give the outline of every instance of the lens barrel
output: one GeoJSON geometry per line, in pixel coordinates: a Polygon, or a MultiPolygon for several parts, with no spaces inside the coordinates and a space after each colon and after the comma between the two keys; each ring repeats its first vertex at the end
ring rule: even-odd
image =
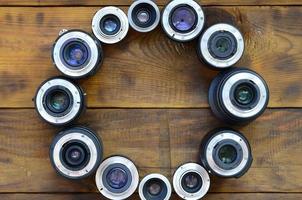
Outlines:
{"type": "Polygon", "coordinates": [[[139,175],[136,167],[133,162],[126,158],[121,156],[114,156],[108,158],[102,162],[97,171],[95,179],[97,187],[102,195],[109,199],[119,200],[126,199],[132,195],[135,191],[138,186],[139,180],[139,175]]]}
{"type": "Polygon", "coordinates": [[[102,42],[108,44],[113,44],[118,42],[125,38],[128,32],[129,28],[129,24],[128,19],[125,13],[120,9],[116,7],[112,6],[108,6],[99,10],[94,16],[92,20],[92,30],[95,36],[102,42]]]}
{"type": "Polygon", "coordinates": [[[221,128],[209,132],[206,136],[202,141],[200,151],[200,156],[201,162],[208,172],[212,174],[220,177],[229,178],[238,178],[244,175],[249,169],[253,161],[251,149],[250,145],[248,141],[240,132],[227,128],[221,128]]]}
{"type": "Polygon", "coordinates": [[[87,177],[94,173],[97,168],[101,162],[103,151],[101,139],[97,136],[95,132],[88,128],[79,126],[69,128],[62,131],[54,138],[50,147],[50,158],[52,165],[57,172],[57,173],[66,178],[71,179],[82,179],[87,177]]]}
{"type": "Polygon", "coordinates": [[[231,124],[242,123],[246,123],[251,121],[255,119],[261,115],[265,110],[268,104],[269,98],[269,90],[267,85],[264,79],[260,75],[253,71],[245,68],[230,68],[229,70],[223,71],[215,77],[210,86],[209,91],[208,101],[214,115],[223,121],[231,124]]]}
{"type": "Polygon", "coordinates": [[[36,110],[40,117],[50,124],[58,126],[68,125],[72,122],[77,119],[82,112],[84,108],[84,94],[82,90],[79,86],[67,79],[59,77],[55,77],[47,80],[42,83],[37,90],[34,100],[36,110]]]}
{"type": "Polygon", "coordinates": [[[76,79],[94,75],[97,71],[102,63],[104,58],[102,49],[100,43],[93,37],[87,33],[83,31],[79,30],[62,30],[60,33],[53,46],[52,53],[52,59],[54,64],[59,71],[65,76],[76,79]]]}
{"type": "Polygon", "coordinates": [[[191,41],[200,35],[204,25],[205,20],[205,16],[203,11],[201,7],[198,3],[193,0],[171,0],[165,7],[162,12],[161,24],[163,29],[169,38],[176,41],[183,42],[191,41]]]}
{"type": "Polygon", "coordinates": [[[220,23],[212,26],[206,30],[200,38],[197,47],[197,51],[199,56],[202,61],[204,61],[211,66],[217,69],[224,69],[232,66],[238,62],[242,56],[244,51],[244,40],[242,35],[238,29],[231,25],[227,24],[220,23]]]}

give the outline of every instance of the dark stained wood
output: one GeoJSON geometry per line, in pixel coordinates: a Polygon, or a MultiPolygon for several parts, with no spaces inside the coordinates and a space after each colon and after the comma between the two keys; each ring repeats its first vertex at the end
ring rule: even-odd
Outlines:
{"type": "MultiPolygon", "coordinates": [[[[147,34],[139,34],[131,30],[126,40],[119,44],[104,46],[106,56],[104,64],[96,76],[81,82],[88,95],[88,107],[108,107],[185,108],[201,108],[208,107],[207,100],[207,91],[209,83],[217,72],[209,69],[198,61],[195,51],[195,42],[184,44],[171,42],[159,28],[155,31],[147,34]]],[[[90,31],[91,18],[98,7],[5,7],[1,7],[0,12],[0,85],[1,97],[0,108],[8,108],[33,107],[31,100],[39,84],[45,79],[60,74],[52,65],[50,57],[50,50],[59,30],[63,28],[78,28],[90,31]]],[[[302,7],[276,7],[237,6],[233,7],[209,7],[205,9],[208,21],[208,25],[217,22],[225,22],[236,24],[242,31],[245,37],[247,47],[244,57],[238,65],[247,66],[259,72],[267,81],[270,87],[271,95],[270,107],[301,107],[302,99],[301,80],[302,72],[302,52],[301,48],[302,20],[297,20],[302,17],[302,7]]],[[[48,3],[53,1],[32,1],[48,3]]],[[[291,2],[289,1],[273,1],[277,2],[291,2]]],[[[260,2],[258,1],[243,1],[247,2],[260,2]]],[[[27,5],[29,1],[24,1],[27,5]]]]}
{"type": "MultiPolygon", "coordinates": [[[[202,199],[205,200],[256,200],[254,199],[261,200],[297,200],[302,198],[302,194],[289,193],[285,194],[267,193],[263,194],[259,193],[234,193],[232,194],[224,193],[222,194],[209,194],[202,199]]],[[[106,199],[99,194],[95,193],[88,193],[90,194],[84,193],[80,193],[76,194],[0,194],[0,198],[3,200],[25,200],[23,199],[39,200],[43,199],[44,200],[85,200],[89,199],[92,200],[97,199],[101,199],[105,200],[106,199]]],[[[139,196],[136,194],[131,196],[131,200],[140,200],[139,196]]],[[[175,194],[172,194],[171,200],[181,199],[175,194]]]]}
{"type": "MultiPolygon", "coordinates": [[[[31,5],[36,6],[75,6],[75,5],[79,6],[96,5],[100,6],[109,5],[129,5],[133,2],[130,0],[115,0],[109,1],[87,0],[41,0],[2,0],[1,2],[0,0],[0,5],[4,5],[27,6],[31,5]]],[[[203,5],[300,5],[302,4],[300,0],[267,0],[263,1],[255,0],[228,0],[230,1],[224,0],[202,0],[198,1],[203,5]]],[[[164,5],[168,2],[170,1],[167,0],[158,0],[156,1],[158,5],[164,5]]]]}
{"type": "MultiPolygon", "coordinates": [[[[162,173],[171,179],[173,173],[176,167],[182,163],[192,161],[197,162],[198,149],[201,140],[208,131],[223,124],[217,122],[208,109],[94,109],[88,111],[81,119],[79,123],[90,127],[96,130],[102,138],[104,143],[105,157],[118,154],[124,155],[132,159],[138,167],[141,175],[156,172],[162,173]]],[[[1,175],[0,180],[0,192],[44,192],[48,193],[55,192],[96,192],[94,177],[81,181],[69,181],[56,175],[50,164],[48,156],[48,149],[51,141],[58,130],[46,124],[39,119],[33,109],[0,109],[0,116],[0,164],[1,175]]],[[[236,180],[212,179],[211,192],[302,192],[301,171],[302,161],[300,157],[302,150],[302,137],[301,133],[302,117],[302,111],[298,109],[277,110],[273,109],[268,111],[258,120],[245,127],[238,127],[249,139],[253,149],[254,163],[250,171],[243,178],[236,180]]]]}

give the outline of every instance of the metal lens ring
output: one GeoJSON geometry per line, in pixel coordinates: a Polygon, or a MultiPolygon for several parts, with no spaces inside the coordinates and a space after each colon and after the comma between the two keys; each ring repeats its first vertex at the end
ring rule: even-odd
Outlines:
{"type": "Polygon", "coordinates": [[[227,112],[236,117],[245,119],[254,117],[261,113],[266,106],[267,105],[269,96],[267,86],[264,80],[256,73],[249,70],[244,70],[242,71],[238,71],[230,76],[224,81],[222,85],[219,93],[221,96],[221,101],[223,105],[227,112]],[[238,82],[251,84],[256,89],[252,92],[256,93],[253,95],[256,96],[255,100],[251,106],[247,107],[238,106],[238,103],[235,103],[234,98],[234,87],[238,82]]]}
{"type": "Polygon", "coordinates": [[[129,8],[128,13],[128,18],[130,26],[134,29],[139,32],[149,32],[156,28],[160,21],[160,11],[157,5],[151,0],[137,0],[133,2],[129,8]]]}
{"type": "Polygon", "coordinates": [[[164,176],[160,174],[149,174],[143,178],[139,185],[139,195],[142,200],[169,200],[171,196],[172,190],[171,185],[168,179],[164,176]]]}
{"type": "Polygon", "coordinates": [[[94,16],[92,22],[92,29],[94,34],[100,41],[104,43],[111,44],[116,43],[124,39],[128,32],[129,28],[128,18],[127,17],[125,13],[120,9],[116,7],[112,6],[108,6],[99,10],[94,16]],[[102,27],[105,26],[107,27],[102,27]]]}
{"type": "Polygon", "coordinates": [[[203,28],[205,20],[205,16],[203,11],[201,7],[198,3],[193,0],[174,0],[169,2],[164,9],[162,13],[162,17],[161,21],[163,29],[170,38],[177,41],[184,42],[192,40],[198,36],[201,32],[203,28]],[[184,26],[178,30],[173,24],[173,15],[175,15],[175,20],[181,23],[184,21],[181,16],[184,16],[188,18],[188,23],[185,28],[184,26]],[[178,14],[174,12],[179,12],[178,14]]]}
{"type": "MultiPolygon", "coordinates": [[[[210,178],[206,170],[201,166],[195,163],[188,163],[179,167],[175,172],[173,178],[173,186],[175,191],[178,195],[180,197],[187,200],[196,200],[201,198],[206,195],[209,189],[210,185],[210,178]],[[193,174],[198,176],[200,177],[195,177],[195,180],[201,180],[203,182],[199,184],[199,188],[196,192],[192,193],[193,192],[188,192],[183,186],[183,178],[186,178],[188,174],[193,174]]],[[[193,181],[194,180],[189,179],[189,181],[193,181]]],[[[197,182],[195,184],[198,182],[194,181],[197,182]]]]}
{"type": "Polygon", "coordinates": [[[36,109],[40,116],[46,121],[51,124],[56,125],[64,125],[69,123],[77,118],[81,112],[83,108],[84,104],[83,93],[81,89],[73,83],[65,79],[61,78],[53,78],[46,81],[41,85],[37,91],[35,99],[35,103],[36,109]],[[68,94],[69,100],[69,104],[68,109],[60,113],[51,112],[47,105],[47,101],[48,97],[47,96],[51,94],[53,90],[57,90],[59,89],[64,91],[68,94]]]}
{"type": "MultiPolygon", "coordinates": [[[[204,60],[205,61],[212,66],[218,68],[226,68],[232,66],[238,62],[242,56],[244,51],[244,40],[242,35],[238,29],[231,25],[227,24],[220,23],[212,26],[206,30],[200,38],[198,48],[199,52],[204,60]],[[214,56],[213,42],[210,41],[216,38],[214,36],[218,37],[216,34],[222,34],[220,38],[225,38],[230,44],[228,48],[232,50],[232,52],[226,52],[228,55],[221,53],[216,52],[217,56],[214,56]]],[[[228,51],[224,46],[223,50],[228,51]]],[[[218,38],[217,38],[216,42],[220,42],[218,38]]]]}
{"type": "Polygon", "coordinates": [[[202,144],[201,153],[202,156],[201,159],[206,167],[208,168],[209,172],[222,177],[239,177],[243,175],[249,168],[252,162],[252,158],[250,146],[247,140],[241,133],[231,130],[225,130],[216,130],[210,133],[204,140],[202,144]],[[222,159],[219,154],[224,154],[227,159],[232,159],[228,161],[222,159]],[[224,152],[221,152],[221,148],[225,148],[224,152]]]}
{"type": "Polygon", "coordinates": [[[94,39],[88,34],[82,31],[76,30],[72,30],[68,31],[63,31],[56,41],[53,47],[52,54],[53,61],[55,66],[57,67],[60,72],[69,77],[74,78],[81,78],[95,73],[103,59],[102,50],[100,44],[97,44],[96,40],[94,39]]]}
{"type": "Polygon", "coordinates": [[[94,132],[89,129],[82,127],[75,127],[68,129],[61,132],[55,137],[51,145],[50,150],[50,157],[52,164],[59,174],[67,178],[72,179],[79,179],[84,178],[92,174],[100,164],[102,157],[102,144],[94,132]],[[81,166],[73,167],[73,165],[79,164],[75,162],[73,163],[70,161],[66,161],[66,155],[62,155],[65,153],[71,153],[70,156],[81,156],[82,162],[81,166]],[[73,149],[76,149],[78,151],[72,152],[68,151],[71,149],[64,150],[73,144],[73,149]]]}
{"type": "Polygon", "coordinates": [[[139,175],[136,167],[133,162],[128,159],[124,157],[118,156],[114,156],[109,158],[108,158],[102,162],[97,171],[95,179],[97,187],[100,192],[104,196],[109,199],[120,200],[125,199],[132,195],[135,191],[138,186],[139,180],[139,175]],[[110,179],[112,182],[109,183],[110,179]]]}

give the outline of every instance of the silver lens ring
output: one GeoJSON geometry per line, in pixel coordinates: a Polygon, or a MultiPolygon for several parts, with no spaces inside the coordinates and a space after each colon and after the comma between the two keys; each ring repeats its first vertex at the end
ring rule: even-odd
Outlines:
{"type": "Polygon", "coordinates": [[[129,23],[133,29],[134,29],[139,32],[149,32],[155,29],[158,25],[160,21],[160,11],[157,5],[151,0],[135,0],[131,5],[128,10],[128,17],[129,23]],[[136,25],[132,18],[132,13],[135,7],[139,5],[140,4],[147,4],[153,7],[156,13],[156,17],[154,22],[152,25],[145,27],[143,27],[136,25]]]}
{"type": "Polygon", "coordinates": [[[163,175],[154,173],[155,174],[150,174],[144,177],[140,183],[139,186],[139,195],[141,199],[142,200],[149,200],[144,196],[144,192],[143,190],[145,185],[149,180],[153,179],[157,179],[163,181],[164,183],[167,188],[166,196],[160,199],[161,200],[169,200],[171,196],[172,192],[171,184],[170,183],[168,179],[164,176],[163,175]]]}
{"type": "Polygon", "coordinates": [[[174,174],[173,179],[173,186],[175,191],[178,195],[180,197],[187,200],[196,200],[200,199],[205,196],[209,189],[210,185],[210,178],[206,170],[201,166],[195,163],[188,163],[179,167],[174,174]],[[185,174],[190,173],[191,172],[196,173],[200,175],[202,181],[202,185],[200,189],[195,193],[189,193],[184,190],[182,186],[181,181],[185,174]]]}
{"type": "Polygon", "coordinates": [[[220,134],[219,134],[212,138],[208,145],[207,144],[206,155],[206,159],[209,166],[216,174],[226,177],[230,177],[238,174],[247,166],[249,159],[250,153],[249,148],[246,143],[244,139],[237,135],[233,133],[229,132],[224,132],[220,134]],[[243,158],[239,165],[235,168],[230,170],[226,170],[219,167],[215,162],[213,156],[214,149],[217,144],[224,140],[230,140],[234,141],[239,144],[242,149],[243,157],[243,158]]]}
{"type": "Polygon", "coordinates": [[[97,45],[96,40],[95,40],[88,34],[84,32],[80,31],[74,31],[70,30],[72,31],[67,31],[61,35],[59,37],[55,43],[53,49],[53,55],[52,53],[54,63],[55,65],[61,73],[72,78],[79,78],[87,75],[92,73],[95,69],[99,63],[102,56],[100,50],[101,52],[100,46],[97,45]],[[85,42],[89,48],[90,55],[89,60],[85,65],[86,66],[82,66],[79,68],[73,68],[66,66],[65,62],[62,60],[61,53],[67,40],[71,40],[75,40],[74,39],[85,42]]]}
{"type": "Polygon", "coordinates": [[[199,49],[201,52],[202,56],[205,60],[206,62],[215,67],[220,68],[226,68],[232,66],[238,62],[242,56],[244,51],[244,40],[242,35],[238,29],[231,25],[227,24],[220,23],[212,26],[205,31],[201,38],[199,42],[199,49]],[[236,40],[237,44],[237,49],[235,54],[231,57],[226,60],[224,60],[218,59],[212,56],[209,50],[208,43],[211,37],[214,33],[219,32],[219,31],[224,32],[228,32],[232,34],[236,40]]]}
{"type": "Polygon", "coordinates": [[[102,162],[97,171],[95,179],[97,187],[101,194],[105,196],[105,197],[109,199],[120,200],[126,199],[132,195],[135,191],[138,186],[139,182],[139,176],[138,171],[136,167],[133,162],[128,159],[124,157],[118,156],[114,156],[109,158],[108,158],[102,162]],[[112,165],[113,164],[121,164],[127,167],[128,169],[131,173],[131,183],[128,189],[125,191],[121,193],[114,193],[109,190],[106,188],[106,184],[103,182],[103,178],[102,178],[106,169],[112,165]]]}
{"type": "Polygon", "coordinates": [[[56,125],[64,125],[70,122],[76,118],[79,114],[81,111],[83,105],[83,101],[82,92],[79,88],[71,82],[65,79],[59,78],[55,78],[45,81],[38,90],[36,95],[35,100],[36,109],[41,117],[49,123],[56,125]],[[43,100],[46,93],[49,89],[57,86],[62,86],[68,90],[72,95],[72,101],[73,103],[68,113],[60,117],[54,116],[48,113],[43,104],[43,100]]]}
{"type": "Polygon", "coordinates": [[[228,79],[223,85],[221,90],[222,92],[222,97],[223,101],[222,102],[224,106],[227,110],[229,112],[233,115],[237,117],[244,118],[249,118],[257,115],[266,106],[268,97],[267,88],[265,84],[262,79],[255,75],[256,74],[245,72],[241,72],[235,74],[228,78],[228,79]],[[247,80],[254,83],[259,89],[259,99],[256,105],[251,109],[245,110],[247,109],[241,109],[232,103],[231,94],[231,89],[239,80],[247,80]]]}
{"type": "Polygon", "coordinates": [[[128,32],[129,28],[129,24],[128,19],[125,13],[120,9],[116,7],[112,6],[108,6],[99,10],[94,16],[92,22],[92,29],[95,36],[102,42],[108,44],[113,44],[118,42],[125,38],[128,32]],[[119,19],[120,23],[120,27],[118,31],[113,35],[109,35],[104,33],[100,27],[100,23],[103,18],[104,17],[109,15],[113,15],[119,19]]]}
{"type": "Polygon", "coordinates": [[[65,176],[72,179],[76,179],[79,178],[84,177],[94,169],[96,165],[98,160],[99,152],[93,140],[86,135],[82,133],[78,132],[72,132],[63,136],[58,140],[53,149],[52,154],[53,160],[53,164],[57,170],[65,176]],[[66,168],[61,161],[60,157],[60,153],[64,145],[73,140],[77,140],[83,142],[89,149],[90,158],[88,164],[82,169],[75,171],[66,168]]]}

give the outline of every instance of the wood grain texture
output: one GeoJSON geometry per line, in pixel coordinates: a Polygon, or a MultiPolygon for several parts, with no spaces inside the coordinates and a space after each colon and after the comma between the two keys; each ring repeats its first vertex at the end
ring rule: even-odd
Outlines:
{"type": "MultiPolygon", "coordinates": [[[[88,95],[88,107],[136,107],[157,108],[201,108],[208,107],[207,100],[207,90],[210,82],[217,72],[209,69],[203,64],[199,62],[195,52],[195,41],[187,44],[175,43],[168,39],[159,27],[156,31],[146,34],[141,34],[131,31],[125,40],[118,44],[105,46],[105,63],[95,77],[80,82],[88,95]]],[[[0,85],[1,96],[0,108],[9,108],[33,107],[31,100],[39,84],[45,79],[59,74],[51,63],[50,54],[52,43],[56,39],[58,31],[63,28],[71,29],[76,28],[83,29],[89,32],[91,19],[99,7],[12,7],[1,7],[0,12],[0,85]]],[[[209,7],[205,9],[207,17],[207,26],[219,22],[226,22],[238,26],[245,36],[246,50],[243,58],[237,66],[246,66],[259,72],[267,81],[270,87],[271,95],[270,107],[301,107],[302,103],[302,67],[302,51],[301,47],[302,37],[302,7],[277,7],[237,6],[233,7],[209,7]]]]}
{"type": "MultiPolygon", "coordinates": [[[[86,0],[34,0],[1,0],[0,3],[1,6],[9,6],[7,5],[14,6],[31,6],[29,5],[36,6],[90,6],[95,5],[93,6],[115,5],[129,5],[134,1],[130,0],[112,0],[110,1],[86,0]]],[[[205,6],[210,5],[302,5],[301,0],[267,0],[263,1],[255,0],[205,0],[199,0],[200,4],[205,6]]],[[[156,1],[158,5],[165,5],[170,0],[158,0],[156,1]]]]}
{"type": "MultiPolygon", "coordinates": [[[[85,194],[87,193],[78,193],[76,194],[0,194],[0,198],[3,200],[25,200],[23,199],[39,200],[43,199],[44,200],[87,200],[87,199],[91,200],[100,199],[104,200],[106,199],[99,194],[93,193],[85,194]]],[[[244,193],[237,193],[231,194],[226,193],[222,194],[209,194],[204,197],[203,200],[256,200],[254,199],[261,200],[298,200],[302,198],[302,194],[289,194],[291,193],[286,194],[266,193],[267,194],[254,193],[250,194],[244,193]]],[[[176,194],[172,194],[171,200],[180,200],[180,199],[176,194]]],[[[128,199],[135,200],[139,200],[139,199],[138,194],[134,195],[130,198],[128,199]]]]}
{"type": "MultiPolygon", "coordinates": [[[[198,162],[197,158],[200,141],[207,132],[213,128],[223,126],[214,119],[208,109],[93,109],[86,112],[79,123],[90,127],[96,130],[104,141],[105,157],[118,154],[131,158],[138,166],[141,177],[149,173],[159,172],[171,178],[176,167],[182,163],[191,161],[198,162]]],[[[95,192],[96,190],[93,178],[81,181],[69,181],[57,175],[51,167],[48,156],[48,150],[51,140],[58,130],[46,124],[39,119],[33,109],[0,109],[0,116],[0,169],[1,173],[0,180],[0,192],[44,192],[48,193],[57,192],[95,192]]],[[[302,162],[300,158],[302,151],[302,137],[301,133],[302,119],[302,111],[298,109],[280,110],[273,109],[268,111],[258,120],[245,127],[238,127],[249,139],[253,148],[254,162],[250,171],[243,178],[227,180],[212,178],[211,192],[302,192],[301,172],[302,162]]]]}

